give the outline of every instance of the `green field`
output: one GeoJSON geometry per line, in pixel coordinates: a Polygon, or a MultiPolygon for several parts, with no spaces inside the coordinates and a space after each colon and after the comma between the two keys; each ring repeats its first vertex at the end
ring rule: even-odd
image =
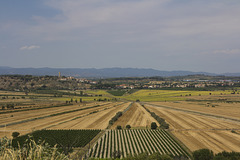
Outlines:
{"type": "Polygon", "coordinates": [[[35,142],[39,142],[39,140],[44,141],[50,145],[52,147],[56,144],[59,146],[56,146],[61,148],[61,147],[70,145],[73,147],[83,147],[91,141],[101,130],[38,130],[40,131],[35,131],[29,134],[18,137],[12,141],[13,146],[17,148],[19,146],[17,145],[23,146],[25,143],[28,138],[29,140],[29,135],[35,142]]]}
{"type": "Polygon", "coordinates": [[[107,92],[115,96],[123,96],[126,92],[126,90],[111,90],[107,91],[107,92]]]}
{"type": "Polygon", "coordinates": [[[141,101],[171,101],[186,100],[192,97],[193,96],[207,96],[211,94],[212,96],[216,95],[227,94],[231,94],[231,90],[221,91],[184,91],[166,90],[140,90],[132,94],[121,97],[123,98],[130,101],[135,101],[138,99],[141,101]]]}

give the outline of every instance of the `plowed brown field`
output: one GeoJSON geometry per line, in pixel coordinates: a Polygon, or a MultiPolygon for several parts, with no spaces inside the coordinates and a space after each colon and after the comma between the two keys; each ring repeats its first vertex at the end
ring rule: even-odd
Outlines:
{"type": "Polygon", "coordinates": [[[124,126],[129,125],[134,128],[150,128],[150,126],[152,122],[156,122],[159,125],[157,121],[138,103],[133,103],[130,109],[123,114],[111,127],[111,129],[115,129],[117,127],[115,126],[121,125],[119,126],[126,127],[124,126]]]}
{"type": "Polygon", "coordinates": [[[190,113],[183,111],[178,111],[173,109],[153,106],[145,104],[145,105],[150,111],[154,112],[158,115],[166,120],[170,125],[170,129],[172,129],[172,133],[188,147],[192,151],[203,148],[208,148],[214,151],[215,153],[223,151],[240,151],[240,135],[231,132],[231,129],[240,129],[240,122],[234,121],[214,117],[195,114],[190,113]]]}

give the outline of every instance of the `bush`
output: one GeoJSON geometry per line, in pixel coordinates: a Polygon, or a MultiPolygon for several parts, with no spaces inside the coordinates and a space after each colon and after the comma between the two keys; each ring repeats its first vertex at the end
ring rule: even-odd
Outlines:
{"type": "Polygon", "coordinates": [[[119,125],[115,128],[117,129],[121,129],[123,128],[119,125]]]}
{"type": "Polygon", "coordinates": [[[240,152],[228,152],[224,151],[222,152],[221,152],[215,155],[213,159],[214,160],[239,160],[240,158],[240,152]]]}
{"type": "Polygon", "coordinates": [[[201,150],[197,150],[193,152],[193,156],[194,160],[212,160],[214,156],[213,151],[212,151],[208,149],[199,149],[201,150]]]}
{"type": "Polygon", "coordinates": [[[117,122],[118,118],[122,116],[122,112],[117,112],[115,116],[109,121],[109,125],[112,125],[116,120],[117,122]]]}
{"type": "Polygon", "coordinates": [[[20,134],[19,132],[13,132],[12,135],[13,138],[17,138],[20,134]]]}
{"type": "Polygon", "coordinates": [[[120,158],[122,153],[119,151],[114,151],[112,154],[112,158],[117,159],[115,158],[120,158]]]}
{"type": "Polygon", "coordinates": [[[156,123],[154,122],[152,122],[151,125],[151,129],[156,129],[158,127],[156,123]]]}
{"type": "Polygon", "coordinates": [[[128,129],[131,129],[131,126],[130,125],[126,125],[127,130],[128,129]]]}

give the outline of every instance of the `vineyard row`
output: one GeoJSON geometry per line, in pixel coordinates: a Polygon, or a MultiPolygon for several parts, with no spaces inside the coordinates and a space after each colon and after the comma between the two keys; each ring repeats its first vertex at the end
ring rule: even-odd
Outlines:
{"type": "Polygon", "coordinates": [[[158,152],[162,154],[170,154],[174,156],[178,156],[182,155],[188,157],[188,155],[186,151],[182,149],[180,145],[164,130],[163,130],[132,129],[134,130],[107,130],[105,133],[98,141],[93,147],[94,148],[90,149],[86,156],[98,158],[111,158],[113,153],[117,151],[121,153],[121,157],[125,157],[128,155],[133,155],[145,152],[147,152],[150,154],[155,153],[153,152],[158,152]]]}

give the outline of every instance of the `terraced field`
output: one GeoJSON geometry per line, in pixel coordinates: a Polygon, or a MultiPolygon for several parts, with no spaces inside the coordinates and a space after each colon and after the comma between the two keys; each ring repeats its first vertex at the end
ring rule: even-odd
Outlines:
{"type": "Polygon", "coordinates": [[[114,151],[118,151],[121,153],[121,157],[125,157],[128,155],[132,155],[141,153],[146,152],[150,153],[158,152],[162,154],[171,154],[176,156],[183,155],[188,156],[187,152],[183,150],[180,146],[175,140],[171,138],[167,132],[163,130],[150,130],[135,129],[131,130],[107,130],[105,133],[98,141],[93,147],[94,148],[90,149],[86,156],[98,158],[111,158],[114,151]]]}
{"type": "Polygon", "coordinates": [[[237,121],[215,117],[215,115],[211,116],[212,115],[203,115],[182,110],[176,110],[176,108],[167,108],[163,106],[154,106],[151,104],[145,105],[150,111],[154,112],[158,115],[166,120],[170,125],[171,132],[180,140],[192,151],[203,148],[208,148],[212,150],[216,153],[223,151],[240,151],[240,135],[230,131],[236,129],[234,130],[240,129],[240,123],[237,121]]]}

